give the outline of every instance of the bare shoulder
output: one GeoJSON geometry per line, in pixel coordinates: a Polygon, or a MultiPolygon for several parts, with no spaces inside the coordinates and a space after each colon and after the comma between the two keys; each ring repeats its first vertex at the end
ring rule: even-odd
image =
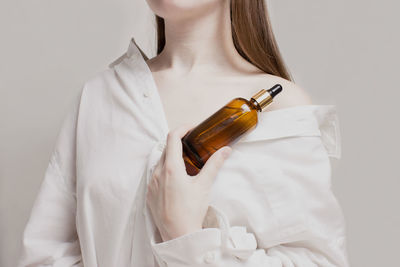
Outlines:
{"type": "Polygon", "coordinates": [[[293,82],[277,76],[270,75],[265,76],[266,84],[271,84],[272,87],[275,84],[281,84],[283,88],[282,92],[278,95],[275,98],[269,109],[277,109],[284,108],[301,105],[311,105],[313,104],[311,96],[307,91],[300,86],[293,82]]]}

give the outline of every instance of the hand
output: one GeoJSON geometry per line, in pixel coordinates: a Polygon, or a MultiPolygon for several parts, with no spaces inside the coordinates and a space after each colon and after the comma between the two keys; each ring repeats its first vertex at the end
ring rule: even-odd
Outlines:
{"type": "Polygon", "coordinates": [[[163,241],[166,241],[202,229],[202,224],[208,209],[209,201],[209,194],[211,187],[219,169],[231,151],[230,147],[226,146],[218,150],[211,156],[198,174],[193,177],[187,174],[182,154],[182,147],[181,138],[195,125],[184,125],[168,133],[166,146],[159,161],[155,167],[151,180],[147,186],[146,202],[150,209],[155,223],[158,228],[163,241]]]}

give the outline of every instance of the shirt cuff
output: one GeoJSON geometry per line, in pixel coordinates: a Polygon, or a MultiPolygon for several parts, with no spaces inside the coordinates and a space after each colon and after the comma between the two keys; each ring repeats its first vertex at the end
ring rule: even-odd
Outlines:
{"type": "Polygon", "coordinates": [[[217,228],[204,228],[164,242],[153,244],[153,249],[160,259],[170,266],[202,266],[217,262],[220,257],[221,237],[221,230],[217,228]]]}
{"type": "Polygon", "coordinates": [[[232,261],[236,263],[240,261],[245,260],[253,254],[257,247],[257,243],[253,234],[247,232],[245,226],[235,226],[231,227],[225,215],[215,207],[211,205],[203,223],[203,229],[198,230],[164,242],[152,244],[154,253],[159,260],[163,262],[165,266],[177,267],[190,266],[194,267],[207,266],[232,266],[232,261]]]}

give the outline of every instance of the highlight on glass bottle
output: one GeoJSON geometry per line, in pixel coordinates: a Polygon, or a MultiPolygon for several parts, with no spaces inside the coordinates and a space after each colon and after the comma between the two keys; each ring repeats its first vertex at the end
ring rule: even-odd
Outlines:
{"type": "Polygon", "coordinates": [[[282,87],[279,83],[268,89],[262,89],[250,98],[250,100],[240,97],[232,99],[232,100],[198,125],[186,133],[186,135],[181,139],[182,143],[183,157],[185,164],[187,173],[192,176],[198,174],[211,155],[224,146],[235,144],[246,133],[255,129],[258,123],[258,113],[264,111],[272,102],[275,96],[282,91],[282,87]]]}

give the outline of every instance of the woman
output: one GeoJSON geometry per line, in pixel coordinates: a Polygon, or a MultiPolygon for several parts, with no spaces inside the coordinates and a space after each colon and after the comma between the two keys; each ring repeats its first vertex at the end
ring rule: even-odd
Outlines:
{"type": "Polygon", "coordinates": [[[334,105],[313,105],[306,92],[291,82],[273,36],[263,0],[239,0],[175,1],[147,0],[156,15],[158,30],[158,55],[149,60],[132,39],[125,54],[86,82],[79,93],[71,111],[65,119],[40,190],[24,233],[23,250],[18,266],[230,266],[348,266],[345,245],[345,228],[341,210],[330,188],[330,157],[340,158],[340,140],[338,120],[334,105]],[[269,87],[277,83],[282,83],[284,90],[266,112],[260,113],[258,127],[232,146],[221,149],[214,153],[197,176],[187,176],[183,162],[180,137],[233,98],[240,96],[248,98],[261,88],[269,87]]]}

